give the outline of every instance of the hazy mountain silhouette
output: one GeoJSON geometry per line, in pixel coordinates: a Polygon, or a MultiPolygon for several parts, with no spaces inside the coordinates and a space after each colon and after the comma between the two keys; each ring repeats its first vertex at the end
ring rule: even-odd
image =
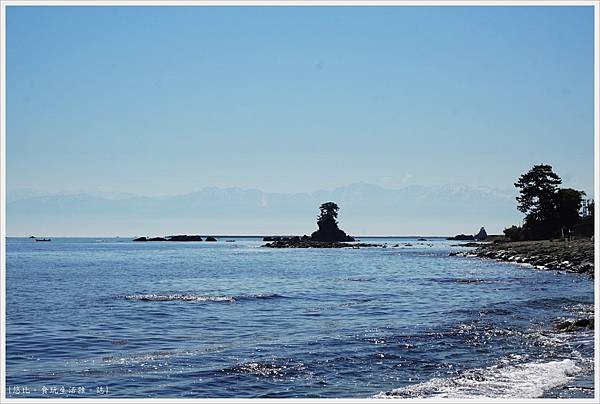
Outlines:
{"type": "Polygon", "coordinates": [[[7,198],[7,235],[47,234],[54,235],[161,235],[185,233],[211,234],[309,234],[316,229],[316,219],[319,205],[325,201],[335,201],[340,207],[339,222],[350,235],[446,235],[464,232],[471,233],[483,226],[491,232],[501,231],[503,227],[520,221],[520,215],[515,209],[514,192],[461,185],[435,186],[409,186],[399,189],[388,189],[374,184],[356,183],[329,191],[321,190],[310,193],[283,194],[265,192],[253,189],[207,187],[200,191],[178,195],[154,197],[120,195],[66,194],[40,195],[29,191],[30,196],[7,198]]]}

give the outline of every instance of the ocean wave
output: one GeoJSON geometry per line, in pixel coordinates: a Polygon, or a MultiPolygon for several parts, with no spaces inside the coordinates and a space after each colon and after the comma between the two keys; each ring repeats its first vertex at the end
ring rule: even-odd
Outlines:
{"type": "Polygon", "coordinates": [[[107,364],[121,364],[119,365],[138,363],[144,363],[153,362],[153,361],[170,359],[172,357],[179,354],[191,355],[191,351],[183,351],[179,352],[175,351],[157,351],[153,352],[133,353],[128,355],[124,355],[106,356],[102,358],[102,361],[107,364]]]}
{"type": "Polygon", "coordinates": [[[454,399],[467,398],[532,398],[541,397],[545,391],[567,383],[576,375],[580,373],[582,369],[571,359],[565,359],[560,361],[538,362],[508,365],[502,363],[483,369],[468,370],[458,376],[447,378],[434,378],[425,382],[407,386],[387,392],[382,392],[374,396],[374,398],[450,398],[454,399]]]}
{"type": "Polygon", "coordinates": [[[284,296],[276,294],[266,294],[244,295],[235,296],[231,295],[205,295],[189,293],[182,294],[134,294],[125,296],[125,300],[140,301],[175,301],[198,302],[223,302],[234,303],[241,300],[255,300],[280,298],[284,296]]]}
{"type": "Polygon", "coordinates": [[[345,278],[340,278],[341,281],[354,282],[370,282],[375,280],[375,278],[359,277],[349,277],[345,278]]]}
{"type": "Polygon", "coordinates": [[[538,298],[527,301],[527,306],[531,308],[540,308],[547,309],[545,308],[565,307],[563,308],[576,306],[582,302],[573,298],[561,297],[557,297],[555,298],[538,298]]]}
{"type": "Polygon", "coordinates": [[[578,304],[573,304],[563,305],[563,308],[568,311],[576,314],[582,316],[584,315],[593,316],[595,311],[593,303],[576,303],[578,304]]]}
{"type": "Polygon", "coordinates": [[[308,373],[308,370],[305,364],[301,362],[296,362],[289,360],[283,360],[285,361],[263,362],[249,362],[243,363],[230,367],[221,370],[221,372],[228,374],[243,374],[261,377],[272,378],[283,378],[292,376],[296,376],[300,374],[308,373]]]}
{"type": "Polygon", "coordinates": [[[233,296],[213,296],[207,295],[185,294],[134,294],[125,296],[125,299],[129,300],[140,301],[187,301],[210,302],[228,302],[232,303],[236,301],[236,298],[233,296]]]}
{"type": "Polygon", "coordinates": [[[432,278],[431,281],[438,283],[446,283],[469,284],[484,284],[503,283],[507,283],[497,280],[483,279],[475,278],[432,278]]]}

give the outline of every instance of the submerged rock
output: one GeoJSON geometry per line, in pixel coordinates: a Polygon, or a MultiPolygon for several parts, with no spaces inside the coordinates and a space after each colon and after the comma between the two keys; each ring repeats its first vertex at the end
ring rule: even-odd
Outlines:
{"type": "Polygon", "coordinates": [[[584,329],[594,329],[594,319],[592,318],[590,319],[580,319],[573,321],[564,321],[556,325],[555,328],[560,331],[566,332],[570,332],[577,331],[584,329]]]}

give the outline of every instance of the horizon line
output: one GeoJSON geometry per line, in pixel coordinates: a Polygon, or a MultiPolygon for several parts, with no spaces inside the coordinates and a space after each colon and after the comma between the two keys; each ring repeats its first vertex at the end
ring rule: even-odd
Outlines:
{"type": "MultiPolygon", "coordinates": [[[[184,234],[187,235],[193,235],[219,237],[224,238],[229,237],[236,238],[257,238],[271,236],[284,236],[288,237],[293,236],[299,236],[296,234],[248,234],[244,235],[240,234],[235,235],[230,234],[199,233],[201,234],[184,234]]],[[[32,236],[36,238],[44,237],[67,238],[130,238],[143,237],[139,235],[128,236],[130,235],[118,235],[114,236],[98,235],[87,235],[83,236],[67,235],[59,235],[46,234],[38,236],[32,236]]],[[[417,235],[355,235],[352,237],[361,238],[359,237],[368,238],[420,238],[418,237],[441,238],[449,237],[452,235],[428,235],[421,234],[417,235]]],[[[33,235],[6,235],[6,238],[29,238],[33,235]]],[[[183,235],[183,233],[174,234],[168,235],[183,235]]]]}

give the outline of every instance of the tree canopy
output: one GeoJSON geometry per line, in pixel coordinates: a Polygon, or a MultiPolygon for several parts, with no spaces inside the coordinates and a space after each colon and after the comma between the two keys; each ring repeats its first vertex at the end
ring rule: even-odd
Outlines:
{"type": "Polygon", "coordinates": [[[337,224],[337,219],[339,207],[335,202],[327,202],[320,205],[320,213],[318,217],[318,223],[329,222],[334,222],[337,224]]]}
{"type": "MultiPolygon", "coordinates": [[[[581,219],[580,212],[585,192],[569,188],[559,188],[562,180],[552,169],[551,165],[536,165],[525,174],[521,175],[518,181],[514,184],[519,190],[520,195],[516,198],[518,203],[517,209],[526,214],[522,230],[523,234],[521,238],[530,239],[541,239],[570,234],[573,228],[581,219]]],[[[511,228],[511,238],[515,237],[516,228],[511,228]]]]}
{"type": "Polygon", "coordinates": [[[561,224],[566,230],[571,231],[576,224],[580,222],[581,218],[579,213],[582,207],[583,201],[583,196],[585,196],[585,192],[576,190],[571,188],[559,189],[557,196],[557,209],[561,224]]]}

